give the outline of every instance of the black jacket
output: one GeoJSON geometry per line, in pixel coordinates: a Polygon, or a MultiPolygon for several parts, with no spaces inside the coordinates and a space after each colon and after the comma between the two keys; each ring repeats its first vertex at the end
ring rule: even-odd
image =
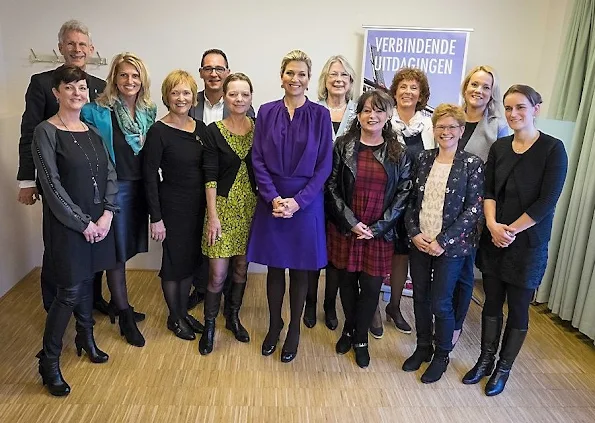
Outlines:
{"type": "MultiPolygon", "coordinates": [[[[59,107],[55,97],[52,91],[52,75],[55,69],[36,74],[32,76],[25,97],[25,110],[22,116],[21,129],[21,135],[19,145],[19,167],[17,176],[17,180],[35,180],[35,168],[33,160],[31,146],[35,127],[52,116],[57,113],[59,107]]],[[[106,83],[101,79],[88,74],[87,83],[90,101],[94,101],[104,90],[106,83]]]]}
{"type": "MultiPolygon", "coordinates": [[[[354,137],[348,134],[337,139],[333,152],[333,168],[326,186],[326,208],[329,220],[345,235],[350,232],[352,227],[361,222],[351,209],[357,171],[357,161],[360,142],[354,137]]],[[[376,239],[382,237],[387,241],[394,241],[397,236],[395,229],[396,220],[404,213],[412,185],[411,178],[411,160],[404,151],[397,163],[389,159],[386,142],[382,147],[375,151],[374,156],[384,168],[387,174],[387,183],[385,189],[384,203],[383,207],[384,211],[382,219],[369,226],[376,239]]]]}

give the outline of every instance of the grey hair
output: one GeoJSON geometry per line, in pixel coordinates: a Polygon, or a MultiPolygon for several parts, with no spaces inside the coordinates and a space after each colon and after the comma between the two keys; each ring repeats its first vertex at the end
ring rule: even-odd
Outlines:
{"type": "Polygon", "coordinates": [[[326,87],[326,80],[329,74],[330,68],[334,63],[340,63],[348,74],[350,75],[350,83],[351,81],[350,89],[346,93],[346,101],[352,100],[355,87],[354,88],[354,83],[356,76],[355,71],[344,56],[340,55],[336,55],[330,57],[324,65],[319,78],[318,93],[318,100],[326,100],[328,96],[328,91],[326,87]]]}
{"type": "Polygon", "coordinates": [[[78,20],[73,19],[64,23],[61,27],[58,34],[58,43],[62,44],[67,33],[71,31],[75,31],[83,34],[87,36],[89,40],[90,45],[92,45],[91,35],[88,29],[88,27],[78,20]]]}

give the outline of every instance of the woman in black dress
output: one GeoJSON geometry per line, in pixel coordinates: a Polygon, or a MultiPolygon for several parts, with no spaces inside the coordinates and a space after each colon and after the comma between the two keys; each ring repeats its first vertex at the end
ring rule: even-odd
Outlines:
{"type": "Polygon", "coordinates": [[[476,365],[463,377],[463,384],[476,384],[485,376],[492,375],[485,387],[486,396],[495,396],[503,391],[514,361],[520,351],[528,331],[529,307],[535,290],[540,284],[547,265],[548,245],[551,234],[554,210],[562,190],[567,170],[567,156],[562,141],[539,131],[535,126],[534,120],[540,109],[542,98],[533,88],[525,85],[512,85],[504,95],[504,102],[506,119],[514,134],[497,140],[490,149],[486,165],[486,178],[484,208],[486,223],[479,245],[477,264],[482,273],[485,300],[482,317],[481,353],[476,365]],[[501,344],[500,338],[503,321],[503,306],[506,299],[508,306],[508,316],[501,344]],[[495,357],[500,345],[499,361],[495,367],[495,357]]]}
{"type": "Polygon", "coordinates": [[[179,69],[170,73],[162,83],[162,100],[170,112],[151,127],[147,135],[144,162],[144,177],[151,224],[150,228],[152,240],[163,241],[163,252],[161,270],[159,274],[162,280],[162,288],[169,311],[167,326],[178,337],[188,340],[195,340],[195,333],[202,333],[204,326],[187,312],[187,306],[193,275],[201,260],[201,240],[205,210],[205,190],[202,166],[202,159],[206,129],[204,124],[188,116],[189,108],[196,104],[197,92],[197,84],[190,74],[179,69]],[[160,179],[159,168],[162,174],[160,179]]]}
{"type": "Polygon", "coordinates": [[[39,372],[51,395],[62,396],[70,394],[70,388],[62,376],[59,364],[63,336],[73,312],[76,320],[76,335],[75,342],[78,355],[84,350],[92,362],[100,363],[108,361],[108,355],[97,347],[93,334],[92,303],[92,287],[95,272],[113,267],[116,261],[113,231],[110,231],[113,215],[118,210],[114,203],[117,192],[116,173],[98,133],[80,121],[80,110],[88,100],[86,73],[75,66],[63,66],[54,72],[52,81],[54,94],[59,102],[59,112],[36,127],[32,145],[32,151],[38,176],[43,192],[43,224],[45,253],[52,262],[56,273],[57,293],[48,312],[43,339],[43,349],[39,354],[39,372]]]}

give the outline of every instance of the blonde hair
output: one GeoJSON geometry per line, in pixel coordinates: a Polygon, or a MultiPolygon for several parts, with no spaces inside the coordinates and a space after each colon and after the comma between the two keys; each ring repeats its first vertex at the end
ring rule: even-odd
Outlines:
{"type": "Polygon", "coordinates": [[[340,55],[336,55],[330,57],[324,65],[319,78],[318,89],[318,100],[326,100],[328,96],[328,90],[326,86],[326,82],[332,65],[337,62],[341,64],[350,77],[351,85],[345,96],[347,101],[351,100],[353,97],[354,89],[355,71],[344,56],[340,55]]]}
{"type": "Polygon", "coordinates": [[[154,103],[150,98],[150,79],[145,65],[141,59],[134,54],[129,52],[125,52],[117,55],[112,59],[109,72],[106,81],[106,87],[102,94],[96,100],[97,104],[104,107],[112,108],[118,97],[119,93],[116,82],[117,78],[118,68],[120,64],[125,63],[132,65],[139,74],[141,82],[141,87],[136,100],[136,107],[140,109],[148,109],[154,107],[154,103]]]}
{"type": "Polygon", "coordinates": [[[497,76],[494,69],[488,65],[479,65],[470,70],[465,77],[461,86],[462,104],[463,110],[467,110],[467,105],[465,97],[465,92],[470,81],[473,75],[478,72],[481,71],[485,72],[491,75],[492,79],[492,84],[491,97],[487,105],[488,113],[498,117],[502,117],[502,109],[503,107],[501,99],[500,88],[497,76]]]}
{"type": "Polygon", "coordinates": [[[437,121],[442,118],[447,117],[452,117],[457,121],[459,125],[463,126],[466,122],[466,118],[465,113],[462,107],[454,104],[442,103],[435,108],[432,117],[432,122],[433,126],[436,126],[437,121]]]}
{"type": "Polygon", "coordinates": [[[281,69],[280,73],[282,76],[287,66],[290,62],[295,61],[303,62],[307,65],[308,73],[308,78],[310,78],[311,74],[312,63],[310,57],[304,52],[300,50],[293,50],[286,54],[283,58],[281,64],[281,69]]]}
{"type": "Polygon", "coordinates": [[[163,104],[169,109],[170,108],[169,104],[168,97],[170,93],[177,85],[182,84],[188,84],[192,93],[192,105],[196,107],[197,101],[197,97],[198,87],[196,81],[192,75],[188,72],[180,69],[178,69],[169,73],[162,82],[161,91],[163,104]]]}
{"type": "Polygon", "coordinates": [[[85,35],[89,38],[89,44],[92,45],[91,35],[88,29],[88,27],[78,20],[73,19],[64,23],[61,27],[58,34],[58,43],[63,44],[65,36],[68,32],[75,31],[81,33],[85,35]]]}

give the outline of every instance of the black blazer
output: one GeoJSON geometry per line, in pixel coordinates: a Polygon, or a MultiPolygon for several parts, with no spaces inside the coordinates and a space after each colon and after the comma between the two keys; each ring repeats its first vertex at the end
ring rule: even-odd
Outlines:
{"type": "MultiPolygon", "coordinates": [[[[25,110],[22,116],[21,129],[21,135],[19,143],[19,167],[17,176],[17,180],[35,180],[35,168],[33,160],[31,146],[35,127],[52,116],[57,113],[59,107],[55,97],[52,91],[52,75],[55,69],[36,74],[32,76],[25,97],[25,110]]],[[[90,101],[94,101],[103,91],[106,85],[105,81],[92,75],[88,75],[87,82],[90,101]]]]}
{"type": "Polygon", "coordinates": [[[563,187],[567,171],[568,161],[566,152],[562,141],[542,132],[539,137],[530,149],[521,155],[517,155],[512,149],[513,136],[508,136],[497,140],[490,149],[486,165],[486,187],[485,198],[496,200],[496,220],[500,223],[509,224],[513,222],[500,222],[498,218],[506,204],[503,195],[508,178],[514,178],[522,208],[537,223],[525,231],[530,247],[536,247],[548,242],[551,236],[551,232],[555,207],[563,187]]]}
{"type": "Polygon", "coordinates": [[[203,158],[203,167],[205,175],[205,182],[217,182],[217,196],[227,197],[239,171],[242,161],[246,163],[247,170],[252,190],[255,194],[257,190],[252,164],[252,147],[243,160],[235,153],[221,133],[215,122],[207,126],[207,136],[205,140],[205,148],[203,158]]]}
{"type": "MultiPolygon", "coordinates": [[[[358,149],[361,142],[350,135],[338,137],[333,150],[333,165],[331,174],[327,182],[325,200],[329,220],[334,224],[341,233],[348,234],[353,226],[360,222],[351,209],[357,169],[358,149]]],[[[383,237],[387,241],[394,241],[398,236],[395,230],[395,224],[398,218],[404,213],[412,186],[411,175],[411,161],[408,154],[403,152],[398,162],[394,162],[389,158],[386,143],[374,152],[374,156],[383,167],[387,175],[387,181],[383,206],[384,210],[383,217],[369,226],[375,238],[383,237]]]]}
{"type": "MultiPolygon", "coordinates": [[[[205,97],[204,90],[197,93],[197,106],[191,107],[189,111],[189,115],[198,121],[203,121],[203,117],[205,101],[205,97]]],[[[251,105],[247,113],[247,116],[254,118],[255,114],[254,110],[251,105]]],[[[229,112],[226,106],[224,104],[223,113],[223,118],[227,117],[229,112]]]]}

